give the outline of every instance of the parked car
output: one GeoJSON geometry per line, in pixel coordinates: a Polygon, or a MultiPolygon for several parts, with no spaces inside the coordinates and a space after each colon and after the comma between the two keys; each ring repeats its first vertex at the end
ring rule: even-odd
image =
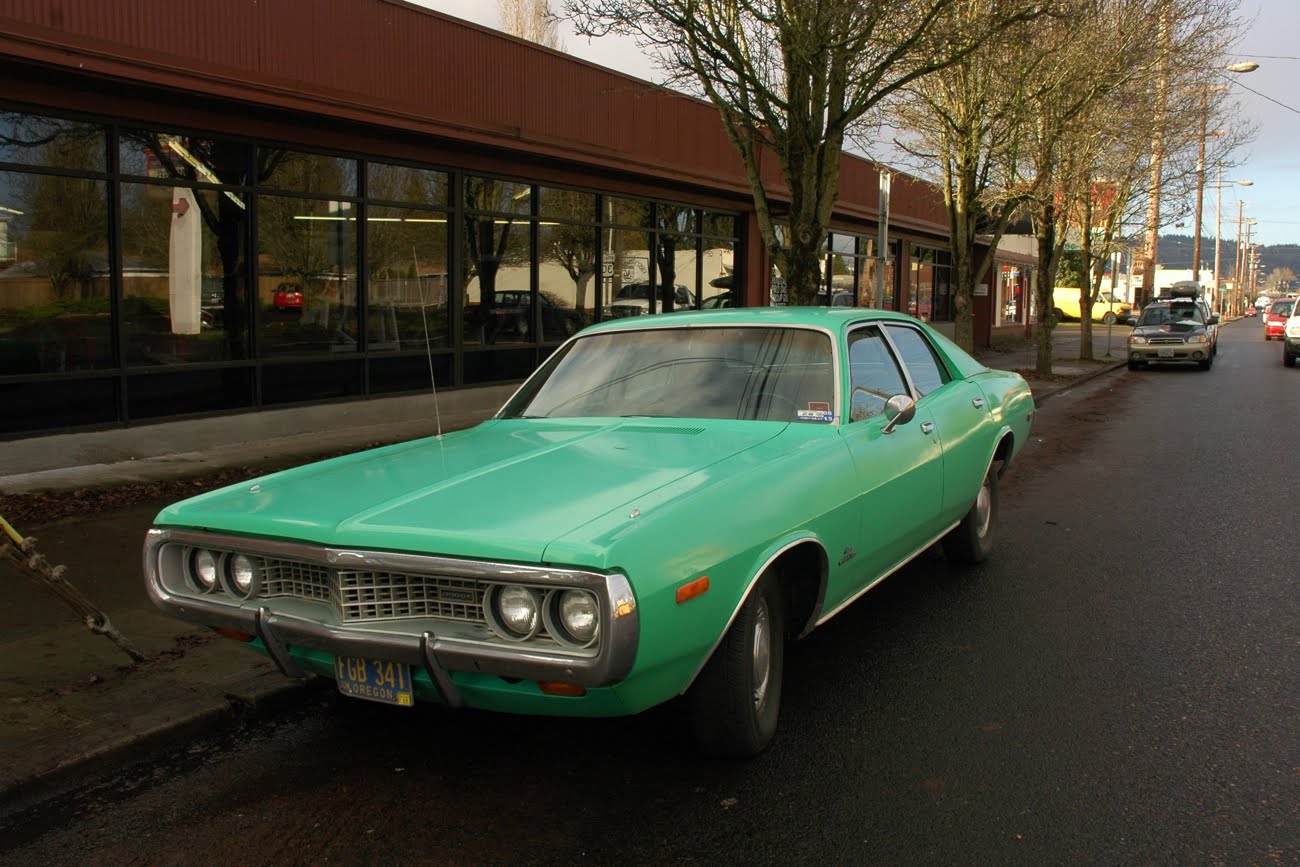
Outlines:
{"type": "Polygon", "coordinates": [[[1243,312],[1243,317],[1254,317],[1258,315],[1259,311],[1253,306],[1247,306],[1243,312]]]}
{"type": "MultiPolygon", "coordinates": [[[[650,283],[625,283],[613,297],[604,312],[606,319],[643,315],[650,312],[650,283]]],[[[695,294],[681,284],[676,284],[673,293],[673,310],[688,310],[695,307],[695,294]]],[[[662,291],[656,306],[656,312],[665,312],[662,291]]]]}
{"type": "Polygon", "coordinates": [[[1218,317],[1213,315],[1207,319],[1204,306],[1195,299],[1176,297],[1152,302],[1144,308],[1128,338],[1128,368],[1135,371],[1147,365],[1182,364],[1196,364],[1202,371],[1211,369],[1215,352],[1210,331],[1212,324],[1217,324],[1218,317]]]}
{"type": "MultiPolygon", "coordinates": [[[[1114,324],[1128,318],[1132,312],[1132,305],[1116,298],[1109,292],[1102,292],[1093,298],[1091,313],[1092,320],[1108,324],[1114,324]]],[[[1056,287],[1053,294],[1054,313],[1057,321],[1070,320],[1079,321],[1082,315],[1080,289],[1076,287],[1056,287]]]]}
{"type": "MultiPolygon", "coordinates": [[[[487,326],[483,317],[489,313],[495,319],[490,330],[494,337],[527,340],[531,331],[531,292],[527,289],[497,290],[493,296],[494,302],[492,308],[486,308],[476,301],[465,306],[464,318],[467,331],[487,326]]],[[[549,340],[567,338],[585,326],[581,312],[573,308],[561,307],[545,293],[539,293],[538,300],[544,339],[549,340]]]]}
{"type": "Polygon", "coordinates": [[[1266,342],[1274,338],[1282,339],[1287,320],[1291,316],[1296,302],[1292,299],[1281,299],[1273,302],[1269,308],[1264,320],[1266,342]]]}
{"type": "Polygon", "coordinates": [[[1293,304],[1292,311],[1285,324],[1282,338],[1283,342],[1283,364],[1288,367],[1294,367],[1298,358],[1300,358],[1300,304],[1293,304]]]}
{"type": "Polygon", "coordinates": [[[786,638],[806,636],[936,541],[956,565],[988,558],[996,536],[999,478],[1027,441],[1035,405],[1019,375],[987,369],[929,327],[899,313],[857,308],[791,307],[700,311],[593,325],[560,346],[490,420],[474,428],[337,458],[238,484],[170,506],[159,513],[143,547],[148,594],[166,613],[211,626],[269,655],[283,672],[331,677],[345,695],[399,705],[421,702],[521,713],[589,717],[633,714],[682,696],[696,739],[708,753],[746,757],[764,749],[778,725],[786,638]]]}
{"type": "Polygon", "coordinates": [[[273,294],[272,305],[275,310],[280,311],[301,310],[303,306],[304,296],[301,285],[289,283],[280,283],[273,294]]]}

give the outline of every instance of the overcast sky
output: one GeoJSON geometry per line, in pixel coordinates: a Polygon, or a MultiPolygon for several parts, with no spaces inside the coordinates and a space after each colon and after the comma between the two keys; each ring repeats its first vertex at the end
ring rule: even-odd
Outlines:
{"type": "MultiPolygon", "coordinates": [[[[1240,16],[1253,24],[1238,46],[1236,60],[1255,60],[1261,67],[1251,74],[1228,76],[1243,105],[1244,113],[1258,127],[1258,137],[1237,156],[1238,168],[1224,173],[1224,180],[1252,179],[1254,186],[1225,188],[1222,195],[1223,239],[1235,240],[1239,198],[1243,203],[1244,217],[1258,219],[1253,239],[1264,244],[1300,243],[1300,126],[1300,89],[1294,86],[1300,78],[1300,50],[1295,43],[1300,30],[1300,0],[1241,0],[1240,16]]],[[[651,81],[658,77],[651,63],[628,41],[612,37],[590,40],[577,36],[563,23],[561,36],[568,54],[651,81]]],[[[499,26],[496,0],[411,0],[418,4],[488,27],[499,26]]],[[[1207,188],[1204,201],[1203,232],[1208,239],[1215,235],[1215,191],[1207,188]]],[[[1191,226],[1175,227],[1172,216],[1165,232],[1191,234],[1191,226]]],[[[1210,166],[1207,184],[1214,183],[1210,166]]],[[[1123,134],[1122,124],[1117,124],[1116,134],[1123,134]]]]}

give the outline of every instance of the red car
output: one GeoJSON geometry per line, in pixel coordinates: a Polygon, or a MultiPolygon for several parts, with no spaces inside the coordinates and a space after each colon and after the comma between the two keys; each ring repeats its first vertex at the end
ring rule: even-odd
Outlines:
{"type": "Polygon", "coordinates": [[[301,310],[303,303],[303,293],[301,287],[294,284],[282,283],[277,288],[273,296],[272,306],[278,311],[295,310],[301,310]]]}
{"type": "Polygon", "coordinates": [[[1276,338],[1282,339],[1286,322],[1290,315],[1295,304],[1295,299],[1283,299],[1272,302],[1264,321],[1265,327],[1265,340],[1276,338]]]}

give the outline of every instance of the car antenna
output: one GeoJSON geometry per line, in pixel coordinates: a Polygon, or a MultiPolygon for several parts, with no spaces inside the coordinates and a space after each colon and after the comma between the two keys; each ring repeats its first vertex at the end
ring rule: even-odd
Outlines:
{"type": "Polygon", "coordinates": [[[430,380],[434,401],[436,432],[436,438],[440,439],[442,435],[440,416],[432,358],[430,338],[427,322],[424,287],[418,262],[418,255],[413,244],[412,250],[415,276],[420,295],[420,308],[430,380]]]}

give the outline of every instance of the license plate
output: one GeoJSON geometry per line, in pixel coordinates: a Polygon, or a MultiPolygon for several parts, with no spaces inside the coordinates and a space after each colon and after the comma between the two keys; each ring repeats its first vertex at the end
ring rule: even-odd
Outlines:
{"type": "Polygon", "coordinates": [[[1158,350],[1158,357],[1163,358],[1172,358],[1174,355],[1174,351],[1171,349],[1167,349],[1163,348],[1158,350]]]}
{"type": "Polygon", "coordinates": [[[410,665],[383,660],[340,656],[335,659],[336,680],[340,692],[351,697],[408,707],[413,706],[413,696],[410,665]]]}

